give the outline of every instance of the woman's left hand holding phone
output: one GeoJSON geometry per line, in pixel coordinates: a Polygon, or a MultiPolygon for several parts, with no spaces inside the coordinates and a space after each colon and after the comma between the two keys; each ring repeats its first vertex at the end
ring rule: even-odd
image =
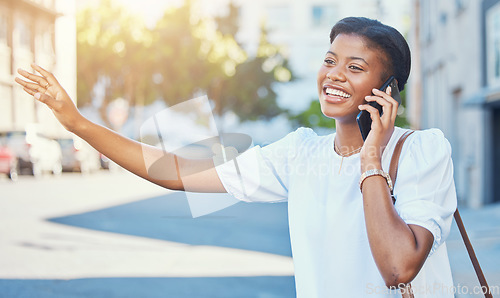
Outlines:
{"type": "Polygon", "coordinates": [[[32,68],[37,71],[40,75],[33,74],[25,70],[19,69],[18,73],[28,80],[24,80],[16,77],[15,81],[23,87],[24,91],[33,96],[37,100],[45,104],[51,109],[58,120],[68,131],[75,132],[78,128],[85,120],[67,93],[54,76],[54,75],[36,64],[31,64],[32,68]]]}

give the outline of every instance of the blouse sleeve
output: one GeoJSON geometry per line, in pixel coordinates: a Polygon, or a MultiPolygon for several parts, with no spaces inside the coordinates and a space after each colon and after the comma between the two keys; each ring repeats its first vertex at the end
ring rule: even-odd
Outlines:
{"type": "Polygon", "coordinates": [[[296,145],[299,140],[307,134],[310,133],[310,129],[299,128],[298,130],[271,144],[264,147],[256,146],[250,149],[233,159],[220,165],[216,166],[216,170],[223,185],[228,193],[240,200],[250,202],[280,202],[288,200],[289,162],[291,157],[295,151],[296,145]]]}
{"type": "Polygon", "coordinates": [[[457,202],[453,174],[453,166],[451,156],[451,146],[439,129],[430,129],[423,131],[417,131],[409,139],[405,145],[406,149],[401,156],[394,192],[396,197],[395,208],[402,219],[408,224],[420,225],[430,231],[435,238],[429,255],[431,255],[447,237],[450,231],[454,211],[456,210],[457,202]]]}

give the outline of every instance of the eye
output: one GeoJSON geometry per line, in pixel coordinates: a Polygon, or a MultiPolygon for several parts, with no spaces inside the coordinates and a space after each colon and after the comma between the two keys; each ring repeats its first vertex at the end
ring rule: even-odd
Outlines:
{"type": "Polygon", "coordinates": [[[354,65],[350,65],[349,68],[350,69],[356,71],[363,71],[363,69],[359,67],[354,65]]]}
{"type": "Polygon", "coordinates": [[[329,58],[325,58],[324,60],[324,64],[327,65],[335,65],[335,61],[333,59],[329,58]]]}

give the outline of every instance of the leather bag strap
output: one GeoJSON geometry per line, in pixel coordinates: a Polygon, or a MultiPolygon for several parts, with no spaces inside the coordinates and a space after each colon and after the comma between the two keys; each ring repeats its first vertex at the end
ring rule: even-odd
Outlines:
{"type": "Polygon", "coordinates": [[[475,253],[466,231],[460,215],[458,209],[455,210],[454,217],[456,222],[467,250],[477,276],[480,283],[482,292],[486,298],[492,298],[491,290],[489,287],[485,277],[483,273],[478,260],[475,253]]]}
{"type": "MultiPolygon", "coordinates": [[[[389,169],[389,174],[393,183],[393,187],[394,186],[396,181],[399,162],[400,154],[401,154],[403,145],[405,141],[414,131],[412,130],[408,130],[401,136],[396,145],[393,153],[389,169]]],[[[395,199],[393,195],[393,200],[395,203],[395,199]]]]}
{"type": "MultiPolygon", "coordinates": [[[[488,285],[477,258],[471,243],[466,232],[465,228],[459,213],[458,209],[455,210],[454,217],[469,255],[477,276],[480,283],[481,287],[483,293],[486,298],[492,298],[491,290],[488,285]]],[[[397,175],[399,160],[403,145],[408,136],[410,136],[414,131],[410,130],[405,132],[400,138],[397,143],[394,150],[389,169],[389,174],[392,180],[393,186],[395,186],[397,175]]],[[[414,297],[411,289],[411,285],[412,284],[408,283],[405,288],[401,288],[402,298],[410,298],[414,297]]],[[[396,199],[392,191],[391,194],[394,204],[396,199]]]]}
{"type": "Polygon", "coordinates": [[[401,154],[403,145],[407,138],[408,137],[415,132],[412,130],[408,130],[401,136],[396,145],[393,153],[389,169],[389,175],[391,178],[393,186],[393,190],[391,190],[391,195],[393,202],[394,205],[396,200],[396,199],[394,195],[394,188],[397,176],[398,167],[399,163],[400,155],[401,154]]]}

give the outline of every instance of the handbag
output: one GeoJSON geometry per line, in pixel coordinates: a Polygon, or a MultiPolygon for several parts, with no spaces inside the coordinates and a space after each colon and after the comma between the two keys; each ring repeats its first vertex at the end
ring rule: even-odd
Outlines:
{"type": "MultiPolygon", "coordinates": [[[[479,263],[467,234],[463,223],[457,208],[454,213],[454,217],[465,245],[474,268],[482,289],[483,293],[486,298],[492,298],[491,290],[488,285],[479,263]]],[[[405,132],[400,138],[397,143],[394,150],[389,169],[389,175],[391,178],[394,186],[396,181],[398,168],[399,160],[403,145],[407,137],[411,135],[415,131],[411,130],[405,132]]],[[[413,292],[411,288],[411,283],[407,283],[404,287],[399,288],[403,298],[414,298],[413,292]]],[[[392,190],[391,195],[394,205],[396,200],[392,190]]]]}

